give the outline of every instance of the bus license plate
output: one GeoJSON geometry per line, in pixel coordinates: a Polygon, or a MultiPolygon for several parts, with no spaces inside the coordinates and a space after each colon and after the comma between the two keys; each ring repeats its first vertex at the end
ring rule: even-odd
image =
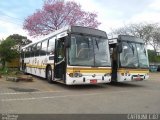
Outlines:
{"type": "Polygon", "coordinates": [[[91,83],[93,84],[97,83],[97,79],[91,79],[90,82],[91,83]]]}
{"type": "Polygon", "coordinates": [[[143,80],[139,77],[135,78],[133,79],[137,81],[143,80]]]}

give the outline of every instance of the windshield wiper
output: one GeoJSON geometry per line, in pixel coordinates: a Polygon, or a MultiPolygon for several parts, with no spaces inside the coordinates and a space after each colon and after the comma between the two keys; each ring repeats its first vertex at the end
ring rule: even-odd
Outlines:
{"type": "Polygon", "coordinates": [[[97,40],[94,41],[96,41],[96,45],[99,51],[99,46],[97,40]]]}

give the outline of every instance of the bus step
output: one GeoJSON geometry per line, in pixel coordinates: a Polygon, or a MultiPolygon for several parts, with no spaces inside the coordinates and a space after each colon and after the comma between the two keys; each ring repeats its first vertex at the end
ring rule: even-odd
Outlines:
{"type": "Polygon", "coordinates": [[[57,80],[56,82],[60,83],[65,84],[64,80],[60,79],[62,80],[57,80]]]}
{"type": "Polygon", "coordinates": [[[54,81],[61,81],[63,79],[59,78],[55,78],[54,81]]]}

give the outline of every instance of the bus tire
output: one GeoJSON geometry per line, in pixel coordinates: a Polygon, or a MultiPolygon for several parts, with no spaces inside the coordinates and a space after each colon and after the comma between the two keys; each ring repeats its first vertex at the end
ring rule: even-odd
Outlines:
{"type": "Polygon", "coordinates": [[[52,72],[51,66],[48,66],[46,70],[46,76],[47,80],[49,83],[53,83],[52,76],[53,75],[52,72]]]}

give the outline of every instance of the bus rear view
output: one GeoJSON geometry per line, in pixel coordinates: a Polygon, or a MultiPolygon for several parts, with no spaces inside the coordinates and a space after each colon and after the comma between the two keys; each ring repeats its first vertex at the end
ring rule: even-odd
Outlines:
{"type": "Polygon", "coordinates": [[[146,50],[144,42],[142,39],[127,35],[119,35],[118,38],[112,39],[109,40],[110,49],[112,62],[112,81],[120,82],[127,81],[138,81],[145,80],[149,78],[149,66],[147,50],[146,50]]]}

